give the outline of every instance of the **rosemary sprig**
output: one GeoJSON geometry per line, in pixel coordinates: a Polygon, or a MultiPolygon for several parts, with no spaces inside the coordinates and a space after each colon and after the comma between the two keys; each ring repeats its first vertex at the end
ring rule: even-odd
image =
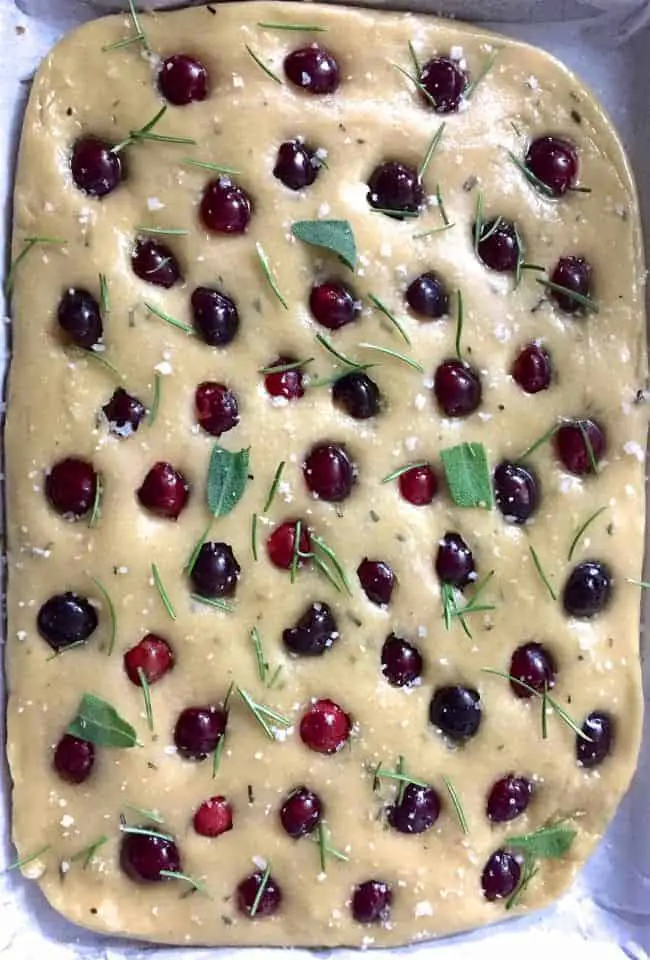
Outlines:
{"type": "Polygon", "coordinates": [[[419,77],[421,75],[422,71],[421,65],[419,61],[413,44],[410,39],[408,42],[408,49],[411,60],[415,71],[415,75],[419,77]]]}
{"type": "Polygon", "coordinates": [[[602,506],[593,513],[587,519],[579,528],[573,538],[570,545],[567,558],[569,562],[572,560],[575,550],[582,537],[588,528],[602,513],[608,509],[607,505],[602,506]]]}
{"type": "Polygon", "coordinates": [[[478,584],[472,597],[462,607],[458,606],[456,593],[454,587],[447,583],[443,583],[441,589],[441,597],[443,609],[443,619],[447,630],[451,629],[453,618],[458,617],[461,627],[468,638],[473,639],[472,634],[465,620],[467,614],[487,612],[495,609],[495,605],[477,602],[494,575],[494,571],[490,571],[483,581],[478,584]]]}
{"type": "Polygon", "coordinates": [[[171,835],[147,828],[132,826],[125,823],[120,823],[120,832],[129,835],[133,835],[144,836],[165,841],[169,841],[174,839],[171,835]]]}
{"type": "Polygon", "coordinates": [[[108,281],[106,275],[99,272],[100,307],[100,316],[104,321],[109,317],[110,311],[109,288],[108,281]]]}
{"type": "Polygon", "coordinates": [[[83,870],[87,869],[98,849],[108,842],[108,836],[102,835],[84,848],[69,858],[69,862],[72,863],[83,861],[82,866],[83,870]]]}
{"type": "Polygon", "coordinates": [[[264,62],[252,49],[248,44],[245,44],[245,49],[259,68],[272,80],[279,85],[282,85],[282,81],[264,62]]]}
{"type": "Polygon", "coordinates": [[[174,879],[186,882],[190,885],[190,890],[187,892],[200,892],[206,894],[208,893],[206,885],[201,881],[199,881],[181,872],[165,870],[160,870],[160,876],[169,879],[174,879]]]}
{"type": "MultiPolygon", "coordinates": [[[[425,788],[429,785],[423,781],[413,777],[406,773],[401,769],[392,770],[378,766],[373,773],[374,779],[373,784],[377,783],[384,778],[405,785],[413,785],[420,788],[425,788]]],[[[403,758],[400,758],[402,762],[401,766],[403,767],[403,758]]],[[[372,788],[376,789],[374,784],[372,788]]]]}
{"type": "Polygon", "coordinates": [[[141,43],[147,54],[151,54],[151,49],[148,43],[145,32],[142,28],[138,13],[133,0],[128,0],[130,16],[135,33],[130,36],[122,40],[106,45],[101,48],[103,52],[119,49],[137,43],[141,43]]]}
{"type": "Polygon", "coordinates": [[[222,734],[219,739],[216,747],[213,753],[212,774],[212,779],[215,779],[219,770],[223,751],[225,743],[225,734],[222,734]]]}
{"type": "Polygon", "coordinates": [[[258,521],[258,514],[253,512],[251,522],[251,551],[254,561],[258,561],[257,529],[258,521]]]}
{"type": "Polygon", "coordinates": [[[279,727],[287,728],[292,725],[292,721],[274,710],[266,706],[255,701],[247,691],[236,684],[235,689],[243,703],[246,705],[269,739],[275,741],[276,737],[268,721],[275,723],[279,727]]]}
{"type": "Polygon", "coordinates": [[[147,820],[160,825],[164,823],[164,818],[155,810],[141,807],[131,803],[127,803],[125,806],[129,809],[140,815],[147,820]]]}
{"type": "Polygon", "coordinates": [[[644,589],[650,589],[650,582],[642,580],[638,580],[633,578],[625,578],[628,583],[638,586],[644,589]]]}
{"type": "Polygon", "coordinates": [[[533,696],[540,700],[544,711],[549,706],[572,731],[582,739],[588,742],[592,742],[592,738],[587,735],[556,700],[549,695],[546,688],[542,693],[527,683],[505,672],[491,668],[481,668],[482,672],[497,676],[516,684],[526,690],[533,696]]]}
{"type": "Polygon", "coordinates": [[[62,245],[68,241],[57,237],[39,236],[29,236],[24,238],[24,245],[22,249],[11,264],[4,285],[4,291],[6,299],[9,300],[14,286],[16,270],[23,260],[35,246],[39,244],[62,245]]]}
{"type": "Polygon", "coordinates": [[[519,460],[523,460],[527,458],[541,446],[550,440],[557,432],[560,426],[560,423],[555,423],[540,437],[536,440],[520,455],[519,460]]]}
{"type": "Polygon", "coordinates": [[[529,549],[534,565],[539,576],[549,593],[553,601],[557,601],[557,594],[549,580],[547,575],[544,570],[538,555],[536,551],[532,545],[529,545],[529,549]]]}
{"type": "Polygon", "coordinates": [[[323,334],[317,334],[315,340],[337,360],[344,365],[354,370],[362,371],[369,368],[372,365],[360,363],[348,357],[336,349],[328,339],[323,334]]]}
{"type": "Polygon", "coordinates": [[[552,197],[553,193],[552,189],[545,183],[539,179],[529,167],[523,162],[511,151],[507,149],[507,153],[511,161],[520,171],[532,186],[544,195],[552,197]]]}
{"type": "Polygon", "coordinates": [[[177,615],[173,605],[161,579],[158,567],[156,563],[151,563],[151,570],[154,584],[162,602],[170,618],[175,621],[177,619],[177,615]]]}
{"type": "Polygon", "coordinates": [[[345,862],[349,861],[348,855],[338,850],[331,845],[329,841],[329,830],[326,823],[321,820],[318,825],[317,836],[311,838],[319,845],[319,853],[321,872],[326,874],[326,863],[328,855],[337,860],[345,862]]]}
{"type": "Polygon", "coordinates": [[[286,461],[283,460],[278,464],[266,499],[262,511],[265,515],[270,507],[276,494],[280,484],[283,471],[286,465],[286,461]]]}
{"type": "Polygon", "coordinates": [[[391,65],[410,81],[428,102],[431,106],[436,107],[435,101],[419,78],[421,74],[414,75],[400,65],[391,61],[391,65]]]}
{"type": "Polygon", "coordinates": [[[469,830],[468,823],[460,797],[456,789],[451,781],[447,776],[443,775],[442,778],[446,788],[463,834],[468,836],[469,830]]]}
{"type": "Polygon", "coordinates": [[[264,276],[272,291],[285,310],[289,309],[288,304],[281,292],[271,268],[266,254],[261,244],[257,241],[256,246],[256,251],[264,276]]]}
{"type": "Polygon", "coordinates": [[[325,32],[327,28],[320,25],[310,24],[288,23],[264,22],[257,22],[257,26],[266,29],[271,29],[291,31],[314,32],[325,32]]]}
{"type": "Polygon", "coordinates": [[[586,310],[595,313],[599,312],[598,306],[594,301],[580,293],[564,286],[556,283],[548,279],[536,278],[536,282],[547,289],[567,297],[576,302],[586,310]]]}
{"type": "Polygon", "coordinates": [[[479,85],[492,68],[498,56],[499,50],[494,50],[486,59],[475,78],[466,87],[464,93],[465,100],[469,100],[472,97],[479,85]]]}
{"type": "MultiPolygon", "coordinates": [[[[311,533],[312,557],[318,568],[330,581],[338,592],[345,592],[351,597],[352,593],[347,575],[341,563],[332,548],[319,536],[311,533]]],[[[299,548],[300,538],[296,531],[296,540],[299,548]]]]}
{"type": "Polygon", "coordinates": [[[265,658],[261,639],[258,628],[254,627],[250,631],[250,637],[253,644],[259,678],[262,683],[265,683],[270,669],[269,665],[265,658]]]}
{"type": "Polygon", "coordinates": [[[104,586],[98,579],[93,577],[92,580],[102,595],[107,605],[109,613],[111,627],[109,643],[107,652],[109,656],[112,654],[114,647],[117,634],[117,618],[114,604],[110,596],[104,586]]]}
{"type": "Polygon", "coordinates": [[[446,121],[443,121],[433,136],[428,146],[425,154],[418,169],[418,179],[422,180],[442,139],[446,125],[446,121]]]}
{"type": "Polygon", "coordinates": [[[474,252],[478,257],[478,248],[479,242],[482,237],[483,227],[483,216],[484,208],[482,191],[478,189],[476,197],[474,232],[474,252]]]}
{"type": "Polygon", "coordinates": [[[455,223],[450,223],[446,225],[441,227],[431,229],[417,233],[413,234],[413,239],[416,240],[427,238],[427,237],[445,232],[455,226],[455,223]]]}
{"type": "Polygon", "coordinates": [[[296,522],[294,530],[294,539],[293,552],[290,570],[290,578],[292,585],[295,581],[299,564],[301,558],[309,558],[311,554],[303,554],[300,549],[300,545],[302,537],[302,520],[298,519],[296,522]]]}
{"type": "Polygon", "coordinates": [[[370,212],[376,214],[381,214],[386,215],[401,221],[411,219],[416,219],[420,216],[419,212],[406,210],[397,210],[386,207],[374,207],[370,207],[370,212]]]}
{"type": "Polygon", "coordinates": [[[464,324],[464,305],[462,292],[459,288],[457,291],[457,316],[455,340],[455,349],[457,357],[462,360],[461,341],[464,324]]]}
{"type": "Polygon", "coordinates": [[[183,568],[184,572],[190,575],[196,563],[199,554],[209,535],[212,525],[213,520],[211,520],[206,526],[201,535],[193,547],[191,552],[183,568]]]}
{"type": "Polygon", "coordinates": [[[261,901],[270,878],[271,870],[270,863],[267,863],[263,874],[260,881],[260,884],[257,890],[256,895],[250,910],[251,919],[255,917],[259,908],[261,901]]]}
{"type": "Polygon", "coordinates": [[[118,153],[126,147],[141,141],[147,141],[162,142],[191,145],[196,145],[196,141],[191,138],[157,134],[151,132],[164,116],[167,111],[167,106],[163,106],[154,116],[151,120],[138,129],[129,131],[128,136],[111,148],[111,152],[118,153]]]}
{"type": "Polygon", "coordinates": [[[506,902],[505,909],[508,911],[518,904],[523,894],[526,890],[532,880],[539,871],[539,867],[535,862],[533,858],[525,854],[523,869],[519,883],[506,902]]]}
{"type": "Polygon", "coordinates": [[[594,474],[598,474],[598,464],[589,435],[588,430],[585,426],[583,421],[578,420],[577,425],[590,462],[591,469],[594,474]]]}
{"type": "Polygon", "coordinates": [[[274,365],[258,369],[258,373],[262,375],[273,374],[279,374],[296,370],[301,369],[306,366],[314,360],[313,356],[303,360],[299,360],[287,363],[274,365]]]}
{"type": "Polygon", "coordinates": [[[87,360],[91,360],[101,366],[106,370],[110,372],[113,377],[119,382],[124,382],[126,378],[117,368],[114,364],[110,361],[100,352],[93,348],[88,349],[71,347],[70,349],[77,358],[87,360]]]}
{"type": "Polygon", "coordinates": [[[148,425],[152,426],[157,418],[160,406],[161,392],[161,385],[162,377],[158,371],[154,371],[153,384],[153,392],[151,404],[149,408],[148,419],[148,425]]]}
{"type": "Polygon", "coordinates": [[[410,463],[399,467],[381,479],[380,483],[385,484],[391,482],[403,475],[403,474],[415,469],[427,466],[427,461],[418,461],[416,462],[410,463]]]}
{"type": "Polygon", "coordinates": [[[96,480],[95,491],[92,505],[87,524],[90,529],[96,528],[99,522],[101,515],[101,504],[103,492],[103,483],[101,475],[99,473],[96,480]]]}
{"type": "Polygon", "coordinates": [[[183,228],[169,228],[145,225],[138,225],[134,228],[136,232],[141,234],[159,236],[187,236],[189,231],[183,228]]]}
{"type": "Polygon", "coordinates": [[[46,662],[56,659],[61,656],[74,649],[85,646],[87,640],[78,640],[71,643],[64,647],[60,648],[53,652],[46,658],[46,662]]]}
{"type": "Polygon", "coordinates": [[[151,696],[149,683],[143,669],[138,667],[137,672],[143,694],[147,724],[149,729],[152,734],[155,732],[154,725],[153,712],[151,700],[151,696]]]}
{"type": "Polygon", "coordinates": [[[446,229],[453,225],[448,217],[441,192],[440,183],[436,184],[436,204],[446,229]]]}
{"type": "Polygon", "coordinates": [[[363,342],[359,344],[359,347],[372,350],[397,360],[405,364],[420,373],[424,373],[424,370],[420,363],[416,361],[412,358],[386,347],[363,342]]]}
{"type": "Polygon", "coordinates": [[[190,594],[191,600],[217,609],[226,612],[233,612],[234,606],[230,603],[220,598],[207,597],[197,593],[190,594]]]}
{"type": "Polygon", "coordinates": [[[182,158],[181,163],[224,175],[237,175],[241,173],[241,171],[237,169],[223,165],[208,161],[203,161],[191,158],[182,158]]]}
{"type": "Polygon", "coordinates": [[[371,302],[379,311],[382,315],[386,317],[395,328],[407,344],[411,346],[411,340],[401,324],[395,316],[383,302],[378,297],[371,293],[368,293],[368,298],[371,302]]]}
{"type": "Polygon", "coordinates": [[[7,866],[3,872],[8,872],[15,869],[19,869],[38,859],[40,857],[51,848],[51,844],[47,844],[30,854],[13,862],[8,866],[7,866]]]}
{"type": "Polygon", "coordinates": [[[182,331],[188,336],[192,336],[194,332],[193,328],[187,324],[174,318],[148,302],[144,301],[144,305],[149,312],[158,318],[182,331]]]}

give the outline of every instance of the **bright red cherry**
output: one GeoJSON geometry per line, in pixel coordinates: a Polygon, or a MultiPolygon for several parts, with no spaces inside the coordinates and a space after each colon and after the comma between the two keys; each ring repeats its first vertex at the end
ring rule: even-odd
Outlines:
{"type": "Polygon", "coordinates": [[[436,474],[428,464],[412,467],[399,475],[398,484],[401,496],[410,503],[417,506],[427,505],[431,503],[438,489],[438,480],[436,474]]]}
{"type": "Polygon", "coordinates": [[[149,470],[136,494],[142,506],[158,516],[176,520],[186,504],[189,497],[189,486],[184,476],[169,463],[165,462],[158,462],[149,470]]]}
{"type": "Polygon", "coordinates": [[[300,722],[300,737],[304,744],[311,750],[324,754],[333,754],[342,749],[349,737],[351,729],[351,721],[349,715],[336,703],[329,699],[320,699],[311,703],[306,709],[300,722]]]}
{"type": "MultiPolygon", "coordinates": [[[[296,540],[297,520],[291,520],[283,523],[272,531],[267,540],[266,547],[269,558],[273,564],[281,569],[290,569],[294,561],[296,550],[296,540]]],[[[311,543],[307,526],[303,521],[301,527],[299,548],[301,554],[307,554],[311,552],[311,543]]],[[[296,562],[299,567],[305,563],[305,557],[298,556],[296,562]]]]}
{"type": "Polygon", "coordinates": [[[198,385],[195,392],[195,405],[197,422],[205,431],[213,436],[218,437],[237,426],[240,419],[237,401],[235,394],[223,384],[211,381],[207,381],[198,385]]]}
{"type": "Polygon", "coordinates": [[[301,367],[290,367],[297,362],[293,357],[281,356],[265,367],[267,371],[264,378],[265,387],[270,396],[283,398],[287,400],[298,400],[304,395],[304,377],[301,367]],[[275,368],[278,368],[276,373],[275,368]]]}
{"type": "Polygon", "coordinates": [[[205,227],[211,232],[235,235],[244,233],[247,229],[252,213],[252,202],[246,191],[226,176],[222,175],[208,183],[204,190],[200,206],[200,214],[205,227]]]}
{"type": "Polygon", "coordinates": [[[144,636],[139,642],[124,654],[124,666],[129,679],[134,685],[142,686],[141,671],[144,676],[146,682],[150,685],[161,679],[174,666],[174,655],[172,649],[167,641],[158,635],[150,633],[144,636]]]}
{"type": "Polygon", "coordinates": [[[158,77],[158,86],[163,97],[170,103],[177,106],[186,105],[195,101],[202,101],[207,97],[209,81],[208,71],[199,60],[186,54],[175,54],[162,61],[158,77]]]}
{"type": "Polygon", "coordinates": [[[224,796],[213,796],[201,804],[195,812],[193,818],[193,825],[195,830],[199,835],[212,838],[216,837],[232,829],[233,825],[233,813],[232,806],[224,796]]]}

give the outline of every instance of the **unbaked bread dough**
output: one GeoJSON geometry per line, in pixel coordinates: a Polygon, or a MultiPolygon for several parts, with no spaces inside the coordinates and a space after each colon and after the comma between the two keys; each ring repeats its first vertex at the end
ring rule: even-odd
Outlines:
{"type": "Polygon", "coordinates": [[[645,382],[644,279],[638,205],[626,158],[606,116],[580,82],[547,54],[470,27],[431,18],[324,6],[250,2],[141,16],[153,57],[138,44],[102,52],[132,29],[125,15],[94,21],[68,36],[45,60],[34,82],[24,124],[15,194],[14,259],[31,236],[59,237],[64,244],[37,243],[15,268],[13,346],[6,441],[8,462],[8,750],[13,782],[13,837],[24,866],[58,912],[97,931],[171,943],[284,945],[399,944],[501,920],[505,901],[486,901],[480,877],[487,858],[507,840],[565,818],[578,834],[563,857],[543,860],[513,912],[541,907],[563,892],[604,831],[631,779],[639,747],[642,707],[639,659],[639,586],[644,528],[645,417],[638,401],[645,382]],[[573,477],[559,464],[550,441],[529,458],[541,483],[540,509],[525,527],[507,523],[499,510],[456,507],[443,483],[430,506],[413,507],[383,478],[408,462],[428,460],[441,477],[440,450],[468,441],[484,444],[490,466],[518,456],[561,417],[594,416],[606,427],[607,449],[596,476],[573,477]],[[239,399],[240,423],[216,442],[231,451],[250,448],[250,480],[237,507],[213,523],[211,538],[230,544],[242,568],[232,613],[192,602],[183,565],[207,523],[205,480],[215,439],[195,424],[194,387],[206,379],[226,383],[239,399]],[[117,142],[152,118],[163,104],[156,87],[157,58],[180,52],[200,57],[212,77],[207,100],[167,110],[157,132],[196,139],[197,146],[142,141],[123,152],[128,177],[100,201],[76,189],[69,172],[72,144],[89,133],[117,142]],[[480,189],[487,214],[517,221],[528,261],[550,269],[560,255],[580,254],[592,263],[598,314],[563,314],[526,270],[520,281],[487,269],[474,255],[471,232],[480,189]],[[368,341],[415,357],[424,374],[386,355],[371,372],[386,402],[377,418],[355,421],[333,405],[329,386],[310,386],[297,402],[272,403],[258,371],[279,355],[311,358],[309,378],[326,378],[341,370],[314,337],[324,331],[344,354],[369,360],[368,341]],[[98,292],[98,275],[106,276],[110,298],[102,353],[125,377],[122,385],[149,407],[158,372],[161,398],[157,418],[126,438],[112,435],[100,413],[116,386],[110,369],[64,344],[56,323],[57,303],[68,286],[98,292]],[[425,324],[406,308],[403,296],[410,279],[432,268],[464,299],[463,349],[484,381],[482,406],[467,419],[441,417],[432,395],[433,371],[454,349],[456,314],[425,324]],[[517,698],[507,681],[482,669],[508,670],[513,649],[533,639],[547,645],[558,663],[554,697],[579,724],[593,710],[607,710],[616,724],[611,755],[594,771],[577,765],[575,733],[553,713],[542,740],[539,698],[517,698]],[[141,747],[96,749],[94,770],[79,786],[63,782],[52,769],[52,750],[74,717],[83,692],[98,695],[136,728],[141,747]],[[172,738],[178,712],[191,705],[222,704],[231,680],[292,721],[272,743],[241,699],[233,696],[219,769],[178,756],[172,738]],[[453,229],[414,240],[413,235],[442,225],[433,199],[418,218],[400,221],[369,210],[368,174],[383,159],[418,165],[442,118],[446,130],[424,179],[430,199],[438,182],[453,229]],[[182,880],[137,885],[119,869],[120,815],[139,824],[133,805],[154,811],[178,844],[184,872],[206,886],[189,896],[182,880]],[[455,620],[446,630],[433,558],[446,531],[458,531],[470,544],[480,576],[495,571],[483,597],[494,609],[470,616],[471,639],[455,620]],[[394,64],[410,71],[409,40],[420,59],[451,52],[475,77],[493,50],[497,59],[460,112],[437,118],[394,64]],[[335,551],[350,580],[352,596],[336,592],[312,565],[291,576],[268,562],[264,542],[278,523],[301,516],[335,551]],[[592,189],[553,200],[539,194],[507,156],[547,132],[570,138],[580,155],[580,182],[592,189]],[[186,157],[232,166],[255,204],[249,228],[242,236],[209,235],[197,216],[201,192],[213,173],[184,163],[186,157]],[[44,496],[44,477],[66,455],[89,459],[104,480],[100,517],[95,526],[57,516],[44,496]],[[442,812],[430,831],[409,837],[388,827],[384,810],[396,791],[389,780],[373,793],[373,769],[394,768],[401,754],[409,774],[435,786],[442,812]],[[148,313],[144,301],[187,324],[191,289],[214,284],[235,299],[242,325],[231,345],[214,349],[148,313]],[[50,596],[71,590],[92,600],[100,623],[86,644],[55,657],[36,629],[38,610],[50,596]],[[601,558],[614,573],[609,607],[591,620],[568,618],[534,569],[530,544],[557,594],[579,560],[601,558]],[[322,439],[346,444],[359,470],[353,493],[339,505],[313,499],[300,469],[307,449],[322,439]],[[284,55],[316,40],[336,55],[343,77],[337,93],[312,97],[265,74],[245,46],[281,77],[284,55]],[[291,840],[280,827],[277,810],[289,790],[304,782],[321,795],[331,843],[350,858],[321,865],[314,837],[291,840]],[[459,682],[480,692],[483,722],[476,737],[454,748],[427,721],[433,690],[459,682]],[[167,239],[180,263],[184,281],[167,290],[139,281],[129,263],[137,225],[187,230],[167,239]],[[147,728],[142,690],[127,680],[122,655],[150,631],[166,637],[175,651],[175,668],[150,689],[156,737],[147,728]],[[348,746],[331,756],[309,751],[297,729],[310,698],[332,698],[355,723],[348,746]],[[176,523],[144,511],[135,494],[152,464],[163,459],[182,471],[190,486],[189,502],[176,523]],[[331,276],[349,283],[365,305],[359,320],[330,335],[315,323],[306,304],[313,281],[331,276]],[[330,604],[341,636],[321,658],[290,657],[281,640],[312,600],[330,604]],[[310,188],[292,193],[272,175],[278,144],[297,135],[323,148],[327,165],[310,188]],[[293,222],[320,219],[349,220],[359,249],[354,275],[328,253],[294,239],[293,222]],[[494,780],[512,771],[534,781],[534,799],[517,821],[490,824],[485,799],[494,780]],[[238,912],[234,893],[240,879],[269,863],[283,900],[274,916],[251,919],[238,912]],[[418,645],[425,664],[420,684],[392,687],[380,671],[380,649],[391,631],[418,645]],[[509,374],[516,351],[532,339],[541,341],[553,358],[555,377],[548,391],[526,396],[509,374]],[[360,925],[349,913],[353,886],[372,877],[392,886],[392,910],[383,923],[360,925]],[[355,570],[364,557],[386,559],[398,580],[389,608],[374,606],[360,589],[355,570]],[[191,817],[202,801],[225,794],[234,809],[234,829],[212,840],[196,834],[191,817]],[[257,626],[269,664],[283,669],[271,690],[260,682],[249,631],[257,626]],[[387,305],[408,332],[409,346],[367,300],[370,292],[387,305]],[[289,310],[284,310],[260,268],[255,244],[261,244],[289,310]],[[323,25],[318,34],[261,28],[264,21],[323,25]],[[154,561],[178,616],[170,620],[151,576],[154,561]],[[469,828],[463,835],[442,777],[456,788],[469,828]],[[264,502],[279,461],[287,461],[278,493],[266,512],[264,502]],[[607,510],[589,525],[568,564],[568,547],[583,522],[602,506],[607,510]],[[110,656],[111,617],[97,580],[112,597],[118,631],[110,656]],[[259,559],[251,557],[251,514],[258,513],[259,559]],[[75,856],[104,835],[107,839],[86,865],[75,856]]]}

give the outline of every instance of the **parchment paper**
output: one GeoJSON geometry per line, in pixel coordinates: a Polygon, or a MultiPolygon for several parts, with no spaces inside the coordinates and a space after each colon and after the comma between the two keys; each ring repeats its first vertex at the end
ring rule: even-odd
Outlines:
{"type": "MultiPolygon", "coordinates": [[[[519,957],[565,960],[650,960],[650,832],[647,828],[650,805],[650,718],[647,714],[642,760],[632,787],[608,833],[571,892],[552,909],[470,934],[392,952],[408,960],[500,960],[519,957]]],[[[485,23],[494,29],[541,46],[563,60],[590,84],[611,114],[629,152],[637,176],[646,231],[650,237],[650,125],[647,118],[650,81],[650,0],[374,0],[374,5],[405,9],[420,9],[485,23]]],[[[105,0],[0,0],[0,187],[4,216],[0,220],[0,243],[7,256],[12,181],[19,128],[32,74],[45,53],[66,30],[98,14],[123,9],[126,4],[105,0]]],[[[12,960],[226,960],[262,960],[279,951],[157,948],[94,936],[68,924],[50,909],[37,887],[14,872],[0,873],[0,953],[12,960]]],[[[8,774],[3,764],[0,774],[0,845],[0,870],[15,859],[9,837],[8,774]]],[[[293,951],[294,960],[306,960],[310,957],[353,960],[356,951],[293,951]]],[[[0,326],[0,371],[5,369],[10,328],[7,318],[0,326]]],[[[178,0],[158,0],[145,5],[158,8],[178,6],[178,0]]],[[[650,670],[645,671],[646,698],[650,699],[650,670]]]]}

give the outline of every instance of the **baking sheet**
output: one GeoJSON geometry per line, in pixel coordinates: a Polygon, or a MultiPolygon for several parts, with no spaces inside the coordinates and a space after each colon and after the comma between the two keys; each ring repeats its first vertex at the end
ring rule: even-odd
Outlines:
{"type": "MultiPolygon", "coordinates": [[[[646,715],[645,744],[639,770],[610,830],[571,892],[552,909],[470,934],[394,951],[408,960],[451,960],[487,960],[527,954],[532,958],[556,956],[561,960],[650,960],[650,835],[647,824],[650,801],[650,717],[646,715]]],[[[646,233],[650,237],[650,130],[647,120],[647,90],[650,83],[650,0],[392,0],[383,4],[392,8],[421,9],[472,19],[507,34],[536,44],[555,54],[590,84],[611,114],[629,152],[637,178],[646,233]]],[[[275,950],[219,950],[150,947],[93,936],[66,922],[50,908],[37,887],[13,872],[0,875],[0,953],[12,960],[141,960],[230,960],[262,960],[275,950]]],[[[65,31],[93,16],[121,7],[111,0],[0,0],[0,40],[5,56],[0,68],[0,189],[5,215],[0,221],[0,243],[6,253],[12,179],[19,128],[32,74],[45,53],[65,31]]],[[[15,858],[9,840],[9,809],[6,801],[0,804],[0,870],[15,858]]],[[[4,371],[10,327],[7,320],[0,324],[0,369],[4,371]]],[[[330,957],[332,951],[293,951],[295,960],[330,957]]],[[[2,766],[0,792],[8,796],[8,775],[2,766]]],[[[351,960],[355,951],[336,950],[336,960],[351,960]]],[[[179,6],[175,0],[158,0],[148,7],[179,6]]],[[[650,670],[645,671],[646,696],[650,701],[650,670]]]]}

